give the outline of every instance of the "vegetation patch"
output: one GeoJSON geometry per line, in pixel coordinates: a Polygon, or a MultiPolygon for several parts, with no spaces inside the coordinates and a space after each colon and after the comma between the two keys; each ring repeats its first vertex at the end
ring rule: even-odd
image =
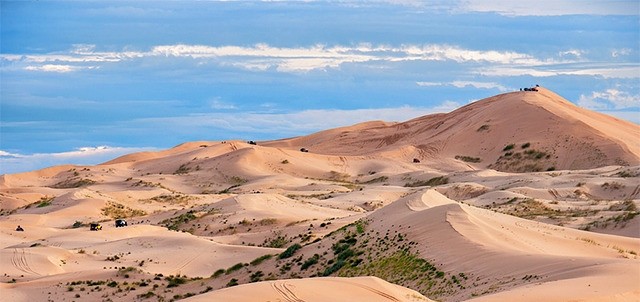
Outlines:
{"type": "Polygon", "coordinates": [[[187,212],[171,218],[166,219],[160,222],[160,224],[166,227],[170,230],[179,230],[182,225],[197,218],[197,216],[195,215],[193,210],[191,210],[187,212]]]}
{"type": "Polygon", "coordinates": [[[182,205],[188,204],[188,202],[194,198],[190,196],[182,194],[162,194],[157,196],[156,196],[149,199],[151,201],[162,203],[167,203],[173,205],[180,204],[184,204],[182,205]]]}
{"type": "Polygon", "coordinates": [[[381,177],[377,177],[361,183],[364,184],[370,184],[382,182],[385,182],[389,180],[389,177],[387,176],[379,176],[381,177]]]}
{"type": "Polygon", "coordinates": [[[272,258],[274,256],[271,254],[267,254],[262,256],[261,256],[251,261],[250,263],[253,267],[254,266],[261,264],[264,261],[272,258]]]}
{"type": "Polygon", "coordinates": [[[191,170],[191,168],[186,165],[188,164],[183,164],[172,174],[179,175],[186,174],[190,172],[191,170]]]}
{"type": "Polygon", "coordinates": [[[301,245],[296,243],[287,248],[285,251],[280,254],[279,253],[278,259],[283,259],[288,258],[294,255],[296,251],[300,249],[302,247],[301,245]]]}
{"type": "Polygon", "coordinates": [[[481,159],[478,157],[464,156],[460,155],[456,155],[455,158],[455,159],[460,160],[466,162],[477,163],[481,162],[481,159]]]}
{"type": "Polygon", "coordinates": [[[436,186],[440,185],[447,184],[449,181],[448,177],[442,176],[438,176],[425,181],[418,181],[407,183],[403,186],[408,187],[413,187],[432,186],[436,186]]]}
{"type": "Polygon", "coordinates": [[[83,179],[74,178],[70,178],[63,181],[59,182],[52,186],[52,188],[66,189],[69,188],[76,188],[88,186],[97,183],[93,180],[85,178],[83,179]]]}
{"type": "Polygon", "coordinates": [[[508,151],[514,149],[515,145],[516,144],[509,144],[505,146],[502,151],[508,151]]]}
{"type": "Polygon", "coordinates": [[[56,197],[50,196],[52,197],[44,196],[43,198],[42,196],[38,202],[36,202],[36,207],[40,208],[41,207],[45,207],[51,205],[51,204],[55,198],[56,197]]]}
{"type": "Polygon", "coordinates": [[[118,203],[112,202],[108,202],[106,207],[101,209],[101,213],[106,216],[110,217],[114,219],[126,218],[131,217],[142,216],[146,215],[146,212],[142,210],[130,208],[118,203]]]}

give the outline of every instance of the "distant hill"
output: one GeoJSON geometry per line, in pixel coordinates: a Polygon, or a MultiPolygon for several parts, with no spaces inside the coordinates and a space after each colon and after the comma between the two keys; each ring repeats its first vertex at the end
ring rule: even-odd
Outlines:
{"type": "Polygon", "coordinates": [[[500,171],[521,172],[543,171],[557,169],[587,169],[611,165],[636,165],[640,163],[640,126],[626,121],[578,107],[550,90],[538,86],[538,91],[523,91],[501,94],[469,104],[449,113],[428,115],[400,123],[369,122],[346,127],[327,130],[306,136],[267,142],[262,145],[276,147],[305,148],[315,153],[337,155],[369,155],[385,153],[389,156],[403,156],[410,161],[412,157],[422,161],[438,160],[463,162],[477,168],[492,168],[500,171]]]}

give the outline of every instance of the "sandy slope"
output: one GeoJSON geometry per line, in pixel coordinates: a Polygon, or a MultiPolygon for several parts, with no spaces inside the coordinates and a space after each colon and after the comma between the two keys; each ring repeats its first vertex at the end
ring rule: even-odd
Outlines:
{"type": "Polygon", "coordinates": [[[333,301],[407,301],[432,301],[419,293],[387,282],[376,277],[358,277],[356,278],[323,278],[301,279],[292,279],[273,281],[268,281],[224,289],[185,300],[190,302],[201,301],[227,301],[231,302],[238,301],[306,301],[310,302],[333,301]]]}
{"type": "Polygon", "coordinates": [[[329,130],[303,137],[265,143],[269,146],[304,147],[318,153],[329,154],[369,154],[413,146],[416,150],[402,156],[407,160],[414,158],[425,160],[449,159],[453,163],[456,155],[481,158],[480,164],[471,163],[472,167],[486,167],[491,164],[500,170],[514,171],[519,165],[496,164],[504,147],[510,144],[520,145],[530,143],[531,149],[545,152],[552,156],[547,160],[538,161],[541,171],[553,167],[557,169],[585,169],[617,164],[637,165],[640,161],[640,127],[632,123],[577,107],[553,92],[541,87],[538,92],[515,92],[499,95],[478,101],[446,114],[430,115],[395,124],[371,123],[329,130]]]}
{"type": "Polygon", "coordinates": [[[293,301],[426,301],[417,291],[431,294],[430,298],[447,301],[468,300],[631,301],[640,299],[640,214],[640,179],[638,126],[576,107],[542,87],[539,92],[514,92],[485,99],[446,114],[428,116],[401,123],[370,122],[321,132],[304,137],[252,144],[238,141],[186,143],[167,150],[127,155],[97,166],[61,166],[25,173],[0,176],[0,294],[12,301],[69,301],[77,299],[96,301],[156,301],[193,296],[191,300],[224,299],[230,301],[280,300],[293,301]],[[386,281],[374,277],[338,278],[365,266],[371,273],[405,249],[439,273],[439,278],[414,281],[415,274],[388,276],[386,281]],[[340,239],[353,245],[348,265],[318,279],[340,259],[336,247],[340,239]],[[302,245],[291,257],[279,259],[278,255],[294,244],[302,245]],[[546,153],[550,158],[525,159],[527,150],[546,153]],[[127,217],[129,227],[114,228],[115,217],[127,217]],[[101,222],[105,229],[94,233],[87,229],[90,222],[101,222]],[[481,158],[479,163],[454,158],[456,154],[481,158]],[[537,165],[541,172],[513,173],[537,165]],[[303,270],[302,264],[315,256],[316,262],[303,270]],[[510,156],[503,149],[506,144],[515,144],[510,156]],[[20,224],[25,232],[13,230],[20,224]],[[521,161],[512,160],[520,152],[521,161]],[[302,146],[311,152],[299,152],[302,146]]]}

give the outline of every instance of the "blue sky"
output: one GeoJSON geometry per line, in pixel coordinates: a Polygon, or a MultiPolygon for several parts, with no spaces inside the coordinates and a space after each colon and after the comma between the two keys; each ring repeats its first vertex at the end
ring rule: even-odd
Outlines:
{"type": "Polygon", "coordinates": [[[0,86],[0,173],[16,173],[64,163],[94,164],[134,151],[166,148],[193,140],[264,140],[296,136],[370,120],[401,121],[436,112],[447,112],[478,99],[536,84],[547,87],[580,106],[640,123],[640,4],[636,1],[569,1],[565,0],[521,1],[303,1],[1,1],[0,86]]]}

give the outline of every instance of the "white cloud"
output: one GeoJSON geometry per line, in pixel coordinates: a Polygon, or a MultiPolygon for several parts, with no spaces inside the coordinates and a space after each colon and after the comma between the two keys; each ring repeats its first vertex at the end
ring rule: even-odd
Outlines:
{"type": "Polygon", "coordinates": [[[534,2],[528,1],[498,0],[487,1],[485,0],[462,0],[459,5],[459,9],[465,12],[493,12],[504,15],[513,16],[549,16],[572,15],[580,14],[587,15],[640,15],[640,3],[636,0],[585,0],[581,1],[569,0],[539,0],[534,2]]]}
{"type": "Polygon", "coordinates": [[[108,161],[117,157],[127,154],[143,151],[156,150],[155,148],[129,148],[119,147],[100,146],[96,147],[83,147],[76,150],[64,152],[52,153],[20,154],[0,150],[0,174],[16,173],[30,171],[52,166],[65,164],[84,165],[93,165],[108,161]]]}
{"type": "Polygon", "coordinates": [[[273,69],[284,72],[304,72],[317,69],[336,68],[345,63],[422,61],[451,61],[460,63],[471,62],[480,62],[524,66],[560,63],[551,59],[541,60],[527,54],[508,51],[486,50],[473,50],[445,44],[403,45],[398,46],[380,45],[376,46],[364,43],[352,46],[335,46],[317,45],[293,48],[283,47],[274,47],[267,44],[257,44],[250,47],[229,45],[224,46],[191,45],[181,44],[156,46],[145,52],[138,51],[104,52],[95,51],[95,45],[77,44],[67,53],[57,53],[38,55],[25,55],[9,54],[1,55],[2,60],[9,62],[28,64],[26,69],[36,71],[47,71],[68,72],[76,70],[83,64],[102,64],[120,62],[140,58],[178,57],[245,68],[251,70],[262,70],[273,69]]]}
{"type": "Polygon", "coordinates": [[[25,67],[25,70],[34,71],[54,72],[61,73],[65,73],[74,71],[80,69],[79,67],[68,65],[64,65],[44,64],[46,65],[36,66],[29,66],[25,67]]]}
{"type": "Polygon", "coordinates": [[[475,69],[474,73],[485,76],[495,76],[499,77],[508,76],[522,76],[545,77],[550,77],[562,75],[572,75],[599,76],[605,78],[616,78],[627,79],[640,78],[640,67],[636,64],[617,64],[613,63],[605,65],[599,64],[598,66],[581,63],[567,64],[561,66],[554,66],[518,67],[492,66],[475,69]]]}
{"type": "Polygon", "coordinates": [[[212,109],[219,110],[224,110],[237,109],[237,107],[233,104],[228,103],[216,98],[216,99],[211,100],[210,105],[212,109]]]}
{"type": "Polygon", "coordinates": [[[615,58],[618,57],[623,56],[627,56],[631,54],[632,50],[633,49],[627,48],[624,48],[620,49],[615,49],[611,51],[611,56],[615,58]]]}
{"type": "Polygon", "coordinates": [[[455,81],[451,82],[415,82],[419,86],[427,87],[442,86],[451,86],[459,88],[473,87],[479,89],[496,89],[502,92],[512,90],[498,83],[494,82],[488,82],[466,81],[455,81]]]}
{"type": "Polygon", "coordinates": [[[640,108],[640,95],[632,95],[627,92],[616,89],[608,89],[604,91],[595,91],[590,94],[592,95],[586,95],[582,94],[579,98],[578,105],[589,109],[598,110],[611,109],[618,110],[632,108],[640,108]]]}
{"type": "Polygon", "coordinates": [[[561,51],[559,54],[559,56],[563,57],[567,57],[580,58],[587,52],[583,50],[573,49],[569,49],[571,50],[561,51]]]}
{"type": "MultiPolygon", "coordinates": [[[[1,67],[6,70],[22,65],[23,70],[66,73],[86,69],[99,68],[106,64],[124,63],[143,58],[149,64],[166,64],[168,60],[176,59],[191,60],[194,65],[201,66],[213,65],[234,67],[258,72],[265,71],[276,71],[290,73],[303,73],[316,70],[338,69],[344,64],[367,64],[368,68],[381,67],[390,67],[390,63],[405,62],[453,62],[476,67],[475,74],[490,76],[517,76],[526,75],[540,77],[563,75],[577,75],[600,76],[607,78],[640,78],[640,65],[633,63],[604,63],[590,62],[584,58],[587,51],[576,49],[565,50],[550,58],[538,58],[529,54],[509,51],[467,49],[458,46],[443,44],[431,44],[373,45],[366,43],[348,46],[339,45],[329,46],[320,44],[304,47],[276,47],[265,44],[258,44],[251,46],[237,46],[233,45],[219,46],[176,44],[155,46],[148,51],[138,51],[104,52],[96,51],[95,45],[77,44],[69,52],[38,55],[2,54],[0,58],[6,63],[1,67]]],[[[621,49],[613,52],[612,55],[621,56],[627,54],[629,50],[621,49]]]]}

